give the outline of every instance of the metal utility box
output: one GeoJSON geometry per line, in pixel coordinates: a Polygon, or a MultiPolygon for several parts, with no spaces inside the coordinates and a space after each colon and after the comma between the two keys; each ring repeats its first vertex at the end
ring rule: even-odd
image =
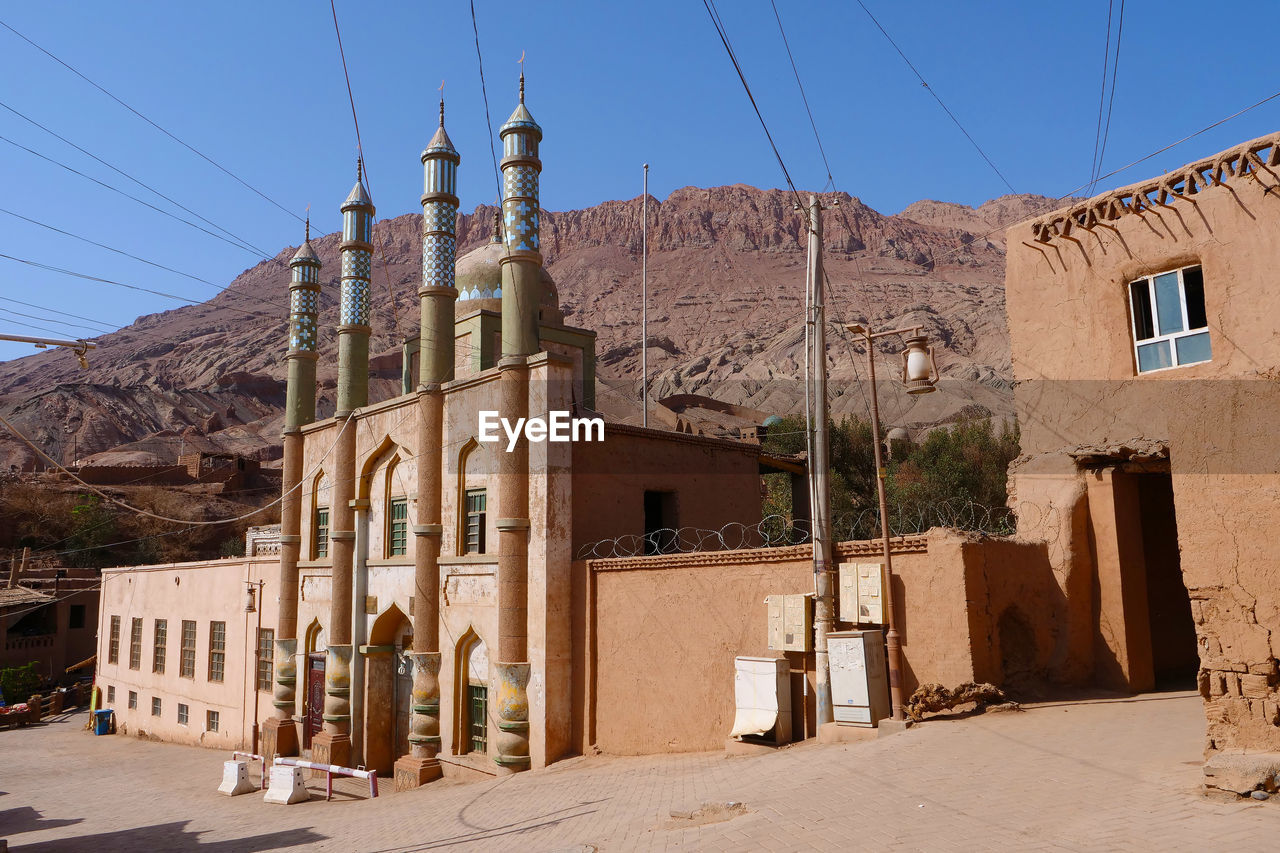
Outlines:
{"type": "Polygon", "coordinates": [[[779,594],[767,596],[765,600],[768,608],[768,646],[771,650],[807,652],[812,651],[812,594],[779,594]]]}
{"type": "Polygon", "coordinates": [[[790,692],[790,666],[786,658],[748,657],[736,657],[734,683],[736,712],[731,737],[779,745],[790,743],[792,728],[790,692]]]}
{"type": "Polygon", "coordinates": [[[835,721],[842,724],[871,727],[876,726],[879,720],[890,716],[890,704],[883,634],[878,630],[835,632],[827,634],[832,700],[835,721]]]}
{"type": "Polygon", "coordinates": [[[885,625],[884,600],[885,577],[883,563],[840,563],[839,568],[839,618],[843,623],[885,625]]]}

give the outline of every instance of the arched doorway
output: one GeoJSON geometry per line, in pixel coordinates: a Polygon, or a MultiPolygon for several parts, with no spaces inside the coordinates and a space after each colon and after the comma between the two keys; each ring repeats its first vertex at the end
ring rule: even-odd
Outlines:
{"type": "Polygon", "coordinates": [[[313,736],[321,731],[323,726],[323,709],[325,694],[326,636],[323,628],[316,619],[307,628],[305,635],[306,669],[303,717],[303,749],[310,749],[313,736]]]}
{"type": "Polygon", "coordinates": [[[391,777],[395,760],[409,752],[409,718],[411,705],[412,671],[406,652],[412,646],[412,626],[399,607],[393,605],[375,621],[370,633],[370,642],[366,649],[366,677],[364,741],[364,766],[391,777]]]}

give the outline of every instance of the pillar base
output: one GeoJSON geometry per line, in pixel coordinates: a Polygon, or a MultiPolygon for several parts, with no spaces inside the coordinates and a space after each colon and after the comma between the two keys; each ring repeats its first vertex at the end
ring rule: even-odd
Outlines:
{"type": "Polygon", "coordinates": [[[394,767],[395,791],[405,791],[421,786],[442,777],[442,771],[439,760],[435,758],[417,758],[407,754],[396,761],[394,767]]]}
{"type": "MultiPolygon", "coordinates": [[[[334,733],[321,731],[312,738],[312,762],[342,766],[350,766],[352,745],[349,734],[343,733],[334,733]]],[[[323,778],[325,774],[313,770],[312,778],[323,778]]]]}
{"type": "Polygon", "coordinates": [[[275,756],[284,756],[291,757],[299,755],[298,727],[295,721],[291,719],[270,718],[261,725],[260,734],[260,754],[266,757],[269,765],[275,756]]]}

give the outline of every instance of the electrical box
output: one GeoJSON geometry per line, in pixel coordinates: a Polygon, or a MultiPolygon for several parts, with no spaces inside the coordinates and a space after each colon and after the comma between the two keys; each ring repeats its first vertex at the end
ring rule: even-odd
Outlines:
{"type": "Polygon", "coordinates": [[[790,664],[785,658],[737,657],[735,661],[734,687],[736,711],[731,737],[779,745],[790,743],[792,728],[790,694],[790,664]]]}
{"type": "Polygon", "coordinates": [[[847,623],[885,625],[884,600],[884,567],[882,563],[840,563],[839,568],[839,620],[847,623]]]}
{"type": "Polygon", "coordinates": [[[871,727],[890,715],[890,703],[883,635],[879,630],[833,632],[827,635],[833,715],[836,722],[847,725],[871,727]]]}
{"type": "Polygon", "coordinates": [[[765,600],[768,608],[768,646],[771,650],[807,652],[812,651],[812,594],[780,594],[767,596],[765,600]]]}

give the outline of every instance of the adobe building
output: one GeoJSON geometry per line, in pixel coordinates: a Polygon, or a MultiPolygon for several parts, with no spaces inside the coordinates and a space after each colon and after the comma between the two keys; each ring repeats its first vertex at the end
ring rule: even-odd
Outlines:
{"type": "MultiPolygon", "coordinates": [[[[96,639],[98,600],[98,572],[92,569],[49,566],[29,567],[15,555],[11,564],[7,584],[0,587],[0,669],[35,663],[36,672],[43,678],[59,684],[74,677],[74,671],[91,665],[96,639]]],[[[9,702],[24,701],[27,697],[6,697],[9,702]]]]}
{"type": "Polygon", "coordinates": [[[1055,585],[1048,631],[1025,619],[1033,666],[1056,680],[1097,682],[1135,692],[1161,685],[1197,684],[1205,704],[1208,754],[1224,751],[1280,752],[1280,698],[1276,658],[1280,657],[1280,455],[1274,438],[1280,407],[1280,339],[1275,332],[1275,271],[1280,265],[1280,136],[1272,134],[1143,182],[1115,190],[1009,229],[1006,294],[1023,456],[1011,470],[1011,493],[1021,538],[1044,542],[1055,585]]]}

